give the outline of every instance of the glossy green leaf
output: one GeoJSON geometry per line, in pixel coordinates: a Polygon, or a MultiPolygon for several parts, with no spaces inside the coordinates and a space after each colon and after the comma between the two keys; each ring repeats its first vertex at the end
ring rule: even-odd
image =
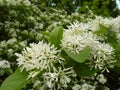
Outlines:
{"type": "Polygon", "coordinates": [[[73,59],[75,61],[79,63],[82,63],[83,62],[89,57],[91,49],[89,48],[91,47],[85,47],[84,50],[81,51],[77,54],[75,54],[71,52],[66,49],[63,50],[67,53],[67,55],[73,59]]]}
{"type": "Polygon", "coordinates": [[[23,88],[27,83],[28,82],[27,77],[28,75],[26,71],[21,72],[18,68],[16,71],[16,72],[9,76],[2,84],[0,88],[0,90],[19,90],[23,88]]]}
{"type": "Polygon", "coordinates": [[[51,31],[49,39],[49,41],[57,47],[60,48],[61,38],[62,40],[63,34],[63,28],[64,27],[61,26],[57,27],[51,31]]]}

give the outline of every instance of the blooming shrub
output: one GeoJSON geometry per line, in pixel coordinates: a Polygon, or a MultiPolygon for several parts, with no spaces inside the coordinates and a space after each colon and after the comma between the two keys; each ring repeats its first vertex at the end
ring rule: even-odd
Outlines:
{"type": "Polygon", "coordinates": [[[2,76],[0,74],[1,79],[0,80],[0,85],[3,81],[3,80],[15,71],[17,66],[16,58],[15,53],[20,53],[23,49],[24,48],[30,44],[28,43],[36,42],[36,43],[43,39],[44,37],[44,32],[46,35],[46,31],[50,31],[59,25],[61,25],[65,27],[71,22],[72,22],[77,19],[77,20],[81,20],[80,14],[76,13],[74,13],[71,15],[67,15],[66,11],[62,10],[58,10],[54,8],[50,7],[51,8],[44,7],[46,8],[41,7],[41,4],[37,4],[39,3],[39,0],[0,0],[0,39],[0,61],[7,60],[10,64],[11,67],[9,69],[11,70],[2,69],[3,72],[4,70],[4,76],[2,73],[2,76]]]}
{"type": "MultiPolygon", "coordinates": [[[[70,25],[66,28],[64,30],[62,26],[55,28],[47,34],[43,34],[44,37],[42,41],[40,41],[37,43],[29,43],[31,44],[22,50],[21,54],[19,53],[14,54],[18,57],[17,60],[16,59],[19,68],[16,72],[3,82],[1,88],[4,89],[6,84],[8,84],[11,79],[11,78],[18,77],[23,79],[19,81],[22,85],[20,85],[19,88],[27,89],[46,90],[66,90],[70,89],[75,90],[91,90],[102,89],[107,89],[112,88],[108,85],[110,85],[109,81],[109,76],[107,76],[111,71],[115,71],[115,67],[119,68],[119,63],[120,41],[118,37],[119,35],[119,26],[117,26],[119,22],[119,16],[115,18],[105,18],[98,16],[97,16],[93,19],[89,19],[85,21],[81,22],[75,22],[70,25]],[[30,83],[31,87],[28,87],[30,83]],[[26,85],[26,86],[23,87],[23,85],[26,85]]],[[[15,42],[13,39],[13,43],[15,42]]]]}
{"type": "Polygon", "coordinates": [[[90,15],[83,15],[76,13],[69,15],[63,10],[63,11],[52,8],[43,8],[38,4],[37,4],[39,0],[30,0],[32,1],[26,0],[1,0],[0,3],[0,32],[1,30],[0,37],[0,78],[0,82],[1,86],[0,90],[17,90],[21,89],[28,90],[94,90],[101,89],[99,90],[114,89],[119,89],[120,61],[120,25],[119,27],[120,21],[120,16],[113,18],[104,18],[100,16],[90,15]]]}

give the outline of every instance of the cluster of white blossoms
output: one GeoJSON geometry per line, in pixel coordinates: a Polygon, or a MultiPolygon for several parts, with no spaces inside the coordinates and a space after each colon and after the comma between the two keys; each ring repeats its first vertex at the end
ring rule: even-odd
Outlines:
{"type": "Polygon", "coordinates": [[[58,50],[52,45],[45,43],[42,41],[37,44],[36,43],[32,43],[31,42],[30,47],[25,48],[22,52],[22,54],[20,54],[16,53],[16,56],[18,56],[17,62],[18,60],[18,65],[21,69],[22,70],[24,69],[28,71],[29,73],[28,79],[31,78],[35,79],[33,88],[35,88],[39,90],[57,90],[61,88],[67,88],[67,84],[71,82],[71,78],[69,77],[76,77],[76,75],[72,68],[72,67],[65,68],[63,62],[64,64],[64,59],[60,57],[60,50],[58,50]]]}
{"type": "Polygon", "coordinates": [[[71,77],[76,77],[76,75],[74,71],[73,71],[71,67],[69,68],[63,69],[59,68],[56,72],[44,72],[46,73],[42,74],[42,77],[40,77],[44,79],[42,81],[38,80],[35,81],[37,82],[35,82],[33,87],[36,87],[36,89],[43,90],[50,90],[48,89],[53,90],[63,90],[64,89],[65,90],[69,87],[68,84],[71,83],[72,80],[71,77]]]}
{"type": "MultiPolygon", "coordinates": [[[[73,85],[72,90],[96,90],[96,87],[100,87],[97,85],[102,84],[104,85],[107,81],[107,78],[101,73],[102,74],[95,73],[93,76],[84,78],[81,78],[81,80],[80,84],[76,83],[73,85]],[[88,80],[89,78],[91,81],[88,80]],[[92,81],[93,81],[95,82],[90,82],[92,81]],[[92,83],[92,84],[91,85],[91,83],[92,83]]],[[[106,89],[104,89],[104,90],[108,90],[106,89]]],[[[103,90],[103,89],[102,89],[102,90],[103,90]]]]}
{"type": "Polygon", "coordinates": [[[72,25],[67,28],[69,29],[65,29],[63,36],[62,42],[61,46],[64,48],[66,48],[70,51],[74,53],[79,53],[79,51],[83,50],[86,46],[90,45],[93,46],[95,42],[96,44],[97,42],[96,43],[97,39],[96,36],[92,35],[94,34],[90,32],[88,32],[88,28],[89,28],[87,24],[85,23],[81,23],[77,22],[72,24],[70,24],[72,25]]]}
{"type": "Polygon", "coordinates": [[[101,75],[98,75],[96,79],[102,84],[105,84],[107,81],[103,74],[99,74],[101,75]]]}
{"type": "Polygon", "coordinates": [[[95,90],[95,86],[89,85],[91,84],[83,83],[84,84],[80,85],[77,84],[72,87],[72,90],[95,90]]]}
{"type": "Polygon", "coordinates": [[[120,16],[116,17],[113,21],[114,22],[112,26],[112,29],[115,33],[116,31],[116,36],[119,42],[120,42],[120,16]]]}
{"type": "Polygon", "coordinates": [[[19,58],[17,59],[18,63],[19,66],[23,66],[21,68],[23,69],[21,70],[26,69],[28,71],[36,69],[40,69],[42,72],[45,68],[46,69],[50,70],[50,66],[52,67],[54,66],[53,63],[60,62],[61,62],[61,61],[56,54],[60,52],[57,50],[56,49],[53,45],[51,47],[50,44],[43,43],[43,41],[40,42],[38,44],[34,43],[32,43],[31,42],[30,47],[26,47],[24,50],[23,52],[22,50],[22,54],[16,54],[19,58]]]}
{"type": "Polygon", "coordinates": [[[7,60],[4,60],[0,61],[0,68],[10,68],[10,64],[7,60]]]}
{"type": "Polygon", "coordinates": [[[91,19],[88,23],[89,25],[89,29],[93,31],[99,30],[100,28],[100,24],[106,26],[106,27],[110,27],[113,23],[113,18],[104,18],[101,16],[96,16],[95,19],[91,19]]]}
{"type": "Polygon", "coordinates": [[[0,75],[4,75],[5,72],[4,69],[9,69],[10,67],[10,62],[9,62],[6,60],[1,60],[0,63],[0,75]]]}
{"type": "Polygon", "coordinates": [[[21,5],[22,4],[26,6],[30,6],[31,4],[32,3],[28,0],[0,0],[0,4],[3,5],[8,5],[6,6],[15,5],[13,6],[17,5],[21,5]]]}
{"type": "Polygon", "coordinates": [[[104,43],[100,43],[96,44],[96,45],[92,47],[91,55],[89,59],[90,60],[90,64],[93,64],[93,67],[97,68],[101,70],[107,70],[109,72],[107,68],[108,67],[113,68],[113,63],[115,62],[114,58],[113,54],[114,56],[114,51],[113,53],[114,49],[108,44],[104,43]],[[95,63],[95,67],[94,65],[95,63]]]}
{"type": "MultiPolygon", "coordinates": [[[[63,49],[64,48],[68,49],[71,52],[76,53],[76,54],[83,50],[85,47],[89,46],[91,48],[91,52],[88,60],[90,62],[88,62],[92,68],[95,68],[101,70],[107,70],[108,72],[107,67],[113,67],[112,63],[116,62],[115,61],[114,59],[113,61],[114,49],[109,44],[102,41],[101,43],[101,39],[95,34],[94,33],[95,30],[98,30],[99,27],[98,27],[100,23],[99,22],[101,19],[97,18],[97,19],[93,20],[97,22],[98,21],[98,23],[93,22],[93,21],[86,23],[81,22],[81,23],[76,22],[76,23],[71,24],[71,26],[68,26],[68,29],[65,29],[63,36],[63,38],[61,42],[63,43],[61,45],[63,49]],[[93,25],[93,27],[90,26],[93,25]]],[[[105,24],[107,26],[109,26],[109,24],[107,24],[108,19],[104,19],[106,20],[102,20],[105,24]]]]}
{"type": "Polygon", "coordinates": [[[101,25],[102,25],[108,28],[111,27],[111,30],[116,33],[116,37],[120,42],[120,16],[119,16],[115,18],[104,18],[100,16],[96,16],[95,19],[93,19],[89,20],[88,24],[90,24],[88,26],[90,30],[92,30],[94,32],[101,29],[100,26],[101,25]]]}

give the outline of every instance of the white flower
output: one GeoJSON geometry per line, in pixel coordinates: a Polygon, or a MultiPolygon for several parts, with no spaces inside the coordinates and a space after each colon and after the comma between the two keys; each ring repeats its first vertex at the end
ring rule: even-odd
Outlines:
{"type": "Polygon", "coordinates": [[[105,84],[107,80],[105,78],[103,74],[99,74],[101,75],[98,75],[96,79],[100,82],[100,83],[105,84]]]}
{"type": "Polygon", "coordinates": [[[73,86],[72,89],[73,90],[80,90],[81,86],[77,84],[73,86]]]}
{"type": "MultiPolygon", "coordinates": [[[[38,70],[39,72],[45,70],[46,70],[50,71],[52,66],[54,69],[54,64],[57,62],[61,62],[62,64],[62,62],[58,56],[57,55],[59,52],[59,50],[55,50],[57,49],[52,45],[45,43],[42,41],[37,44],[34,43],[30,44],[30,47],[26,47],[22,52],[22,54],[20,54],[16,53],[16,56],[18,56],[17,62],[18,60],[18,66],[22,67],[21,68],[21,70],[26,69],[28,71],[33,72],[34,70],[38,70]]],[[[32,77],[35,77],[33,76],[29,75],[32,77]]]]}
{"type": "Polygon", "coordinates": [[[37,79],[34,83],[33,88],[37,87],[40,83],[39,79],[38,81],[37,79]]]}
{"type": "Polygon", "coordinates": [[[58,83],[58,77],[59,73],[51,73],[47,72],[49,73],[45,73],[43,74],[43,78],[44,82],[43,80],[44,84],[46,84],[46,87],[51,88],[51,89],[54,88],[54,87],[56,83],[57,81],[58,83]]]}
{"type": "MultiPolygon", "coordinates": [[[[73,70],[71,69],[73,68],[67,68],[62,70],[61,67],[57,70],[58,71],[51,73],[53,72],[47,72],[43,73],[42,77],[43,79],[43,83],[42,81],[43,85],[44,86],[45,86],[53,90],[59,90],[57,89],[67,88],[68,87],[68,83],[72,82],[71,81],[71,78],[69,77],[76,77],[76,76],[73,70]]],[[[43,88],[42,85],[41,88],[43,88]]]]}
{"type": "Polygon", "coordinates": [[[0,61],[0,68],[10,68],[10,64],[7,60],[4,60],[0,61]]]}
{"type": "Polygon", "coordinates": [[[91,29],[94,33],[94,31],[100,30],[100,25],[105,25],[103,26],[110,27],[113,23],[112,18],[104,18],[100,16],[96,16],[95,19],[91,19],[88,23],[90,31],[91,29]]]}
{"type": "Polygon", "coordinates": [[[7,42],[7,44],[11,45],[17,42],[17,39],[15,38],[11,38],[13,39],[9,39],[7,42]]]}
{"type": "Polygon", "coordinates": [[[70,36],[79,34],[86,31],[87,29],[88,31],[88,25],[85,23],[74,22],[74,23],[69,26],[68,25],[68,29],[65,29],[64,36],[69,35],[70,36]]]}
{"type": "Polygon", "coordinates": [[[29,6],[31,5],[31,2],[29,0],[25,0],[23,1],[24,5],[29,6]]]}
{"type": "Polygon", "coordinates": [[[87,46],[85,40],[84,42],[84,38],[80,36],[76,35],[77,36],[69,36],[65,37],[62,41],[62,44],[63,48],[66,48],[70,51],[75,53],[79,53],[79,51],[83,50],[85,46],[86,47],[87,46]]]}
{"type": "Polygon", "coordinates": [[[24,4],[26,6],[30,6],[31,4],[32,3],[28,0],[0,0],[0,4],[10,6],[11,5],[15,5],[13,6],[18,5],[24,4]]]}
{"type": "Polygon", "coordinates": [[[95,45],[97,46],[93,46],[95,51],[94,56],[94,58],[98,58],[96,57],[101,58],[103,59],[106,60],[108,59],[110,55],[112,55],[114,50],[109,44],[103,43],[99,43],[97,44],[95,45]]]}
{"type": "Polygon", "coordinates": [[[115,18],[114,18],[112,22],[113,22],[112,29],[114,32],[119,33],[120,31],[120,16],[119,16],[115,18]]]}
{"type": "Polygon", "coordinates": [[[82,83],[80,90],[95,90],[95,86],[90,85],[86,83],[84,83],[83,85],[82,83]]]}
{"type": "Polygon", "coordinates": [[[116,61],[111,59],[113,59],[113,56],[112,55],[114,54],[114,50],[109,44],[103,43],[99,43],[94,46],[93,47],[93,51],[91,52],[93,56],[93,58],[92,56],[90,60],[92,60],[95,64],[95,68],[97,68],[101,70],[103,69],[105,65],[108,65],[109,67],[109,64],[111,68],[111,63],[114,63],[116,61]]]}
{"type": "Polygon", "coordinates": [[[36,77],[40,72],[38,71],[31,71],[29,74],[28,78],[27,79],[36,77]]]}
{"type": "Polygon", "coordinates": [[[79,51],[83,50],[86,46],[90,46],[90,47],[94,45],[94,43],[98,43],[96,41],[97,39],[95,35],[92,34],[94,33],[89,32],[86,27],[87,27],[86,23],[84,26],[84,23],[79,23],[81,24],[77,23],[78,24],[74,23],[73,25],[71,24],[70,28],[69,26],[64,32],[61,46],[64,48],[66,48],[70,51],[74,53],[79,53],[79,51]]]}

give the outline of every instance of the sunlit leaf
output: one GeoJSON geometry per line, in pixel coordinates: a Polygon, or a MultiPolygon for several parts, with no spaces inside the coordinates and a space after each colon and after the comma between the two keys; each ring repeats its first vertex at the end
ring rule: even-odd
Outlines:
{"type": "Polygon", "coordinates": [[[28,82],[27,77],[28,75],[26,71],[21,72],[18,68],[16,71],[16,72],[9,76],[2,84],[0,88],[0,90],[19,90],[24,87],[27,83],[28,82]]]}
{"type": "Polygon", "coordinates": [[[64,27],[61,26],[57,27],[51,31],[49,39],[49,41],[57,47],[60,48],[61,38],[62,40],[63,34],[63,28],[64,27]]]}
{"type": "Polygon", "coordinates": [[[77,54],[75,54],[71,52],[66,49],[63,50],[67,53],[67,55],[77,62],[80,63],[84,62],[89,56],[90,55],[90,51],[91,51],[90,47],[85,47],[84,50],[81,51],[77,54]]]}

